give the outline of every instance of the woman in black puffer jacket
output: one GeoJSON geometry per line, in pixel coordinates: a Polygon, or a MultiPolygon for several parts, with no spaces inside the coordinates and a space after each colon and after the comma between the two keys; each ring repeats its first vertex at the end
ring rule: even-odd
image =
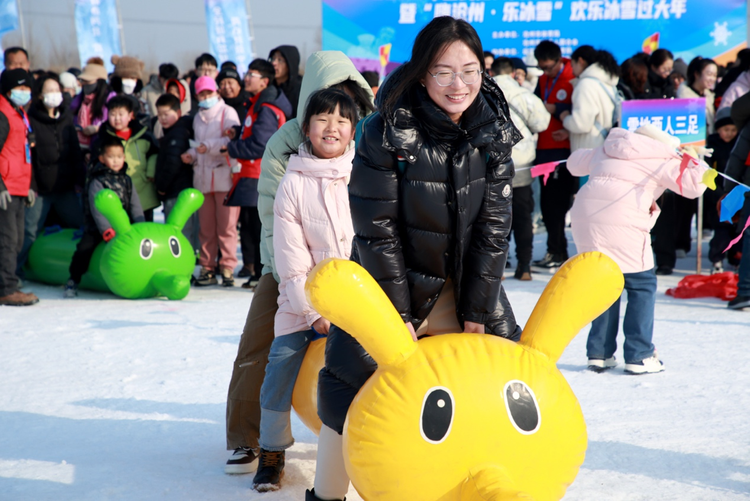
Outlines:
{"type": "MultiPolygon", "coordinates": [[[[484,78],[483,51],[477,34],[467,22],[440,16],[427,25],[416,38],[410,61],[395,71],[378,93],[378,111],[363,123],[349,187],[355,237],[353,257],[377,280],[414,336],[455,332],[487,333],[517,340],[521,333],[501,284],[508,248],[507,238],[511,223],[513,165],[510,150],[522,137],[509,118],[508,104],[494,81],[484,78]]],[[[342,499],[349,481],[344,471],[333,472],[341,463],[341,436],[348,408],[356,393],[378,366],[351,335],[333,326],[328,335],[325,367],[320,373],[317,408],[324,425],[320,435],[315,489],[306,499],[342,499]]]]}

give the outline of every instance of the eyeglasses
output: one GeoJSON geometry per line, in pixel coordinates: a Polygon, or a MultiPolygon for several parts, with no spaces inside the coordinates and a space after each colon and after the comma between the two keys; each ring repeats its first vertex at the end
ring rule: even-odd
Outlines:
{"type": "Polygon", "coordinates": [[[538,64],[538,68],[544,72],[546,72],[550,71],[558,64],[559,60],[559,59],[554,60],[554,61],[547,65],[538,64]]]}
{"type": "Polygon", "coordinates": [[[445,87],[450,86],[454,83],[456,75],[460,75],[461,80],[467,85],[473,85],[481,79],[481,70],[477,69],[468,69],[458,73],[453,72],[448,70],[444,70],[434,74],[428,71],[429,74],[435,79],[438,86],[445,87]]]}
{"type": "Polygon", "coordinates": [[[246,77],[247,76],[249,78],[262,78],[262,75],[257,73],[247,73],[246,77]]]}

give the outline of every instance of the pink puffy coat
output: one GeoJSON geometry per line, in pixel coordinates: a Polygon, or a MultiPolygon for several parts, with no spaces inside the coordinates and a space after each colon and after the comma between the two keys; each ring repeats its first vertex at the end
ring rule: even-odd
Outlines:
{"type": "Polygon", "coordinates": [[[305,146],[300,146],[299,155],[291,155],[285,174],[279,185],[274,204],[273,244],[277,271],[280,278],[278,303],[279,307],[275,317],[275,336],[308,330],[320,316],[307,301],[304,288],[308,274],[316,264],[327,258],[349,259],[354,235],[351,217],[347,187],[355,151],[352,147],[343,155],[334,159],[320,159],[311,155],[305,146]]]}
{"type": "Polygon", "coordinates": [[[194,147],[187,150],[194,160],[193,180],[194,187],[203,193],[224,192],[230,191],[232,187],[232,166],[237,165],[237,161],[229,158],[226,153],[220,153],[220,149],[226,147],[230,139],[222,134],[224,130],[241,125],[237,113],[233,108],[227,105],[220,99],[218,103],[209,109],[202,109],[194,116],[193,125],[195,142],[207,145],[208,151],[204,154],[198,154],[194,147]]]}
{"type": "Polygon", "coordinates": [[[692,161],[684,172],[681,181],[682,193],[677,183],[682,156],[672,147],[646,136],[633,133],[621,128],[612,128],[602,148],[577,150],[568,158],[567,167],[574,176],[590,176],[588,181],[577,194],[571,212],[572,233],[578,252],[599,251],[608,255],[619,265],[623,273],[636,273],[651,269],[654,265],[650,233],[660,212],[655,201],[667,189],[689,198],[698,198],[707,187],[700,181],[708,166],[704,163],[697,165],[692,161]]]}

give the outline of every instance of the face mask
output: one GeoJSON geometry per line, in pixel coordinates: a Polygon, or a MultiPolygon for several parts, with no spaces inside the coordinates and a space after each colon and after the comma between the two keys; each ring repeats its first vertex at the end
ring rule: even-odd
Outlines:
{"type": "Polygon", "coordinates": [[[122,87],[123,93],[127,94],[128,95],[133,94],[134,91],[137,84],[137,80],[133,79],[122,79],[122,87]]]}
{"type": "Polygon", "coordinates": [[[83,85],[82,88],[83,93],[86,95],[93,93],[95,90],[97,85],[97,81],[92,83],[83,85]]]}
{"type": "Polygon", "coordinates": [[[57,108],[63,102],[63,97],[62,93],[58,92],[49,93],[43,94],[43,101],[46,107],[51,108],[57,108]]]}
{"type": "Polygon", "coordinates": [[[23,107],[28,103],[31,98],[31,92],[27,90],[23,90],[13,89],[10,96],[11,101],[18,106],[23,107]]]}
{"type": "Polygon", "coordinates": [[[211,108],[218,103],[219,99],[216,95],[213,97],[209,98],[199,102],[198,104],[200,108],[206,109],[210,109],[211,108]]]}

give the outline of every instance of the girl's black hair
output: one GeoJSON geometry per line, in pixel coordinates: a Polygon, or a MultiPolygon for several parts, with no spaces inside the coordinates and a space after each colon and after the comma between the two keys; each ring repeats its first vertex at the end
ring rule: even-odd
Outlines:
{"type": "Polygon", "coordinates": [[[311,95],[308,101],[303,122],[303,130],[307,133],[313,115],[329,113],[334,113],[338,107],[340,116],[349,119],[354,130],[359,120],[357,107],[353,99],[342,90],[332,88],[328,88],[317,91],[311,95]]]}
{"type": "Polygon", "coordinates": [[[418,85],[421,79],[425,78],[430,67],[445,51],[451,43],[462,42],[467,45],[478,61],[482,74],[485,72],[484,53],[480,39],[476,31],[468,22],[448,16],[441,16],[434,19],[423,28],[416,37],[413,47],[410,60],[402,65],[400,72],[400,80],[390,89],[381,106],[383,112],[390,114],[401,96],[414,86],[418,85]]]}
{"type": "Polygon", "coordinates": [[[588,65],[597,64],[606,72],[613,77],[619,77],[621,73],[620,67],[612,54],[605,50],[597,50],[593,47],[589,45],[581,45],[571,55],[571,60],[576,60],[583,59],[588,65]]]}
{"type": "Polygon", "coordinates": [[[330,88],[344,91],[348,95],[353,99],[359,111],[359,116],[363,117],[369,114],[375,110],[369,93],[358,83],[350,78],[331,86],[330,88]]]}
{"type": "Polygon", "coordinates": [[[668,60],[674,60],[673,54],[669,50],[661,48],[663,49],[658,49],[651,54],[649,58],[649,65],[653,68],[658,68],[662,65],[668,60]]]}
{"type": "Polygon", "coordinates": [[[92,119],[103,118],[103,112],[106,106],[107,99],[112,90],[106,80],[102,79],[98,79],[94,93],[94,97],[91,110],[92,110],[92,119]]]}
{"type": "Polygon", "coordinates": [[[689,63],[687,70],[687,82],[688,86],[692,87],[696,80],[696,76],[701,75],[705,68],[711,65],[717,65],[717,74],[718,72],[718,65],[714,60],[697,56],[689,63]]]}

